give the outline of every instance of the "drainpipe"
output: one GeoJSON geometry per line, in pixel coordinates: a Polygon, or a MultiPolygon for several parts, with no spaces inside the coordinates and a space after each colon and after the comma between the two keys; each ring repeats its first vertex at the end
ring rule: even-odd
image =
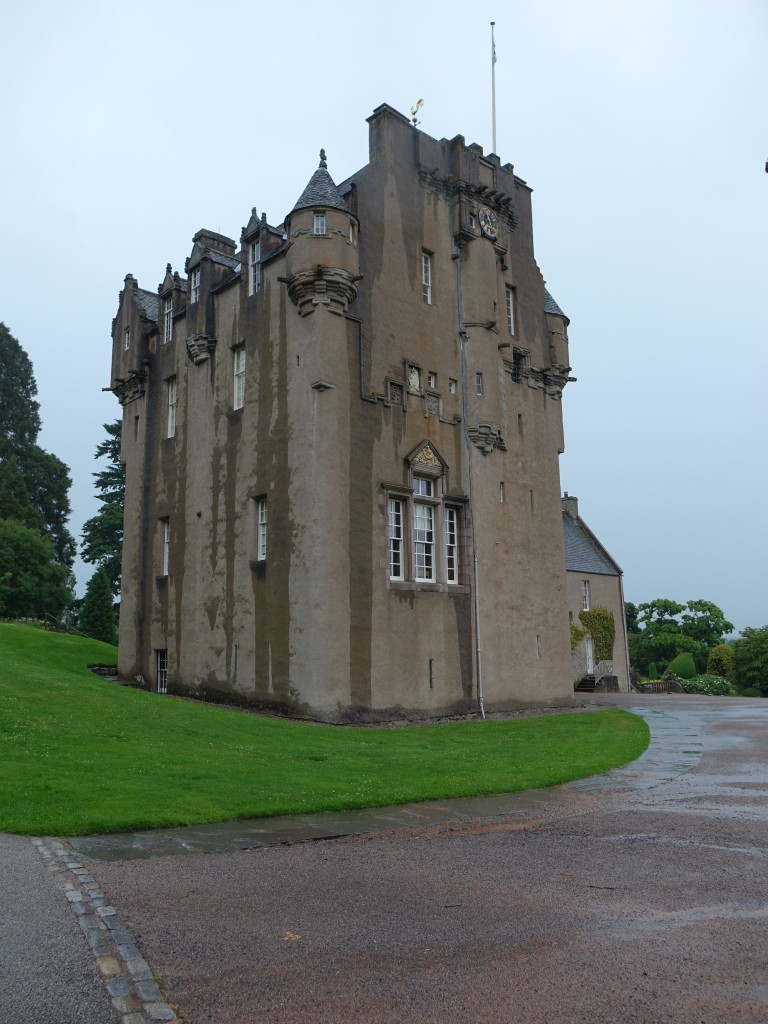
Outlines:
{"type": "Polygon", "coordinates": [[[479,567],[474,490],[473,457],[473,445],[469,437],[468,402],[468,387],[466,357],[466,345],[469,340],[464,323],[461,263],[461,253],[458,247],[453,256],[455,267],[455,278],[457,313],[457,329],[460,347],[460,373],[462,424],[462,431],[467,461],[471,541],[473,566],[474,624],[476,644],[477,699],[481,718],[485,721],[482,663],[480,600],[479,591],[479,567]]]}

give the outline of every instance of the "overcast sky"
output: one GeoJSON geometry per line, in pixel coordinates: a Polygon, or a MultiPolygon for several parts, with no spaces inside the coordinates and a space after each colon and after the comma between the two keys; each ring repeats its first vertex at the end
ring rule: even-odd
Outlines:
{"type": "MultiPolygon", "coordinates": [[[[490,20],[496,21],[497,150],[533,188],[535,252],[551,293],[569,317],[574,382],[564,392],[566,452],[561,461],[561,488],[579,497],[581,514],[625,571],[625,597],[636,604],[658,597],[714,600],[739,629],[768,623],[767,484],[768,396],[765,313],[768,175],[768,3],[764,0],[526,0],[338,5],[230,0],[228,4],[44,0],[7,6],[0,37],[2,245],[0,249],[0,316],[34,361],[43,425],[40,443],[71,467],[72,531],[79,540],[82,523],[99,508],[93,494],[94,449],[121,407],[103,388],[110,384],[111,325],[125,273],[134,273],[142,287],[156,290],[168,261],[182,273],[195,231],[205,226],[237,239],[253,205],[278,224],[299,197],[326,147],[329,171],[338,183],[367,162],[367,116],[383,101],[405,113],[422,96],[421,129],[437,138],[461,135],[491,151],[490,20]]],[[[80,589],[93,567],[79,565],[80,589]]]]}

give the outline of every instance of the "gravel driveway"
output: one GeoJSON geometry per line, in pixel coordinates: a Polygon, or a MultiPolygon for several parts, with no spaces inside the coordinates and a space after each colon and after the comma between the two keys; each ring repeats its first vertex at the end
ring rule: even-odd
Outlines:
{"type": "Polygon", "coordinates": [[[204,853],[88,865],[112,904],[117,908],[168,996],[190,1023],[247,1024],[251,1022],[473,1022],[703,1024],[768,1020],[768,898],[768,700],[623,695],[597,699],[602,703],[635,708],[649,720],[654,738],[648,752],[631,766],[527,800],[505,814],[352,838],[225,853],[204,853]]]}

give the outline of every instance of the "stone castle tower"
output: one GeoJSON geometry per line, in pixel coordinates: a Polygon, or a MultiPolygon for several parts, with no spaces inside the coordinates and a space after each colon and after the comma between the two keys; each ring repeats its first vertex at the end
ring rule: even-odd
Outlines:
{"type": "Polygon", "coordinates": [[[567,319],[547,292],[533,254],[530,191],[509,165],[460,138],[435,141],[385,104],[370,117],[370,162],[337,187],[323,158],[285,222],[272,226],[254,210],[238,244],[212,231],[197,232],[183,278],[169,267],[157,293],[144,290],[128,275],[113,326],[112,389],[122,404],[126,497],[119,668],[125,678],[141,677],[151,688],[228,700],[336,721],[438,714],[477,707],[497,708],[571,700],[570,655],[558,462],[563,447],[561,394],[569,374],[567,319]]]}

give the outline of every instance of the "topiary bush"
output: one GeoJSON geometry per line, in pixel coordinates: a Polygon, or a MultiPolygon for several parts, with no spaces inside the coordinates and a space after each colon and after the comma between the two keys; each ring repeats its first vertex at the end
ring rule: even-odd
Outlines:
{"type": "Polygon", "coordinates": [[[732,646],[726,643],[716,644],[710,651],[707,661],[707,674],[719,675],[733,682],[734,676],[734,651],[732,646]]]}
{"type": "Polygon", "coordinates": [[[655,661],[653,661],[648,665],[647,676],[650,679],[656,679],[660,678],[657,665],[655,661]]]}
{"type": "Polygon", "coordinates": [[[665,677],[670,673],[674,674],[682,679],[691,679],[697,675],[694,659],[691,652],[684,651],[679,653],[668,665],[664,672],[665,677]]]}

